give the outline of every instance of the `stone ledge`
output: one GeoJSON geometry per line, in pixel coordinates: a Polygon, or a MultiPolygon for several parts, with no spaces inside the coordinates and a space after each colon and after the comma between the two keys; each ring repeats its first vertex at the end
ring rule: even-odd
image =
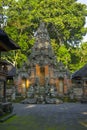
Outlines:
{"type": "Polygon", "coordinates": [[[0,122],[3,122],[15,115],[16,115],[16,113],[12,113],[8,115],[7,116],[2,118],[1,120],[0,118],[0,122]]]}

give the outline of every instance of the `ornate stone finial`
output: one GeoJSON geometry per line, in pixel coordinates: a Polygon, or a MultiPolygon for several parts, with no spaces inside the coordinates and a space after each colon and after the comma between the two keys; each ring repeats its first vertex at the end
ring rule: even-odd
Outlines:
{"type": "Polygon", "coordinates": [[[41,22],[39,27],[35,33],[34,37],[35,36],[37,40],[37,41],[48,42],[50,42],[50,38],[45,24],[44,22],[41,22]]]}

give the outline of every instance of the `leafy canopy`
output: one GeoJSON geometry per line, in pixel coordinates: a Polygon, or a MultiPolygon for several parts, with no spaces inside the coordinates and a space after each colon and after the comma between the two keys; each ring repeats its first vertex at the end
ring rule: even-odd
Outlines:
{"type": "MultiPolygon", "coordinates": [[[[72,71],[75,70],[74,65],[75,67],[74,63],[80,66],[80,61],[76,60],[79,59],[80,55],[77,56],[77,47],[83,38],[83,37],[87,32],[87,28],[83,25],[85,25],[85,18],[87,15],[87,9],[86,5],[78,3],[77,4],[77,0],[30,0],[7,0],[3,2],[3,0],[0,0],[0,11],[4,11],[2,9],[2,5],[6,5],[9,7],[5,12],[8,17],[8,26],[4,28],[4,29],[13,40],[20,45],[21,49],[21,50],[16,52],[16,56],[17,54],[19,57],[15,59],[17,63],[16,62],[17,66],[20,66],[21,65],[23,61],[25,61],[27,56],[31,53],[31,48],[33,45],[35,40],[34,37],[34,33],[39,25],[41,21],[47,22],[46,23],[46,25],[48,29],[54,50],[58,60],[60,60],[61,59],[66,66],[70,66],[69,67],[72,71]],[[75,62],[73,62],[73,58],[75,55],[79,58],[74,59],[75,62]],[[72,50],[71,52],[68,50],[72,50]]],[[[12,55],[10,51],[9,57],[14,61],[13,54],[12,55]]],[[[80,50],[82,47],[81,45],[81,47],[80,50]]]]}

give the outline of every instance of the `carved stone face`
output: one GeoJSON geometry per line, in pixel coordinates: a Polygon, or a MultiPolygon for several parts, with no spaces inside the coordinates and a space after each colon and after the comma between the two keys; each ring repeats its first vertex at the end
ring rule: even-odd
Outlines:
{"type": "Polygon", "coordinates": [[[38,47],[41,48],[42,47],[42,43],[39,43],[38,47]]]}
{"type": "Polygon", "coordinates": [[[48,48],[49,42],[45,42],[45,47],[48,48]]]}

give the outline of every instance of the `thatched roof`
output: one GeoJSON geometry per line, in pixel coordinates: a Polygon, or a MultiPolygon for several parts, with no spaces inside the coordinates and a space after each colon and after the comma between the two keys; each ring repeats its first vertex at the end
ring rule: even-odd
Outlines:
{"type": "Polygon", "coordinates": [[[15,44],[13,40],[9,38],[7,34],[2,30],[0,28],[0,51],[6,51],[20,49],[20,47],[16,44],[15,44]]]}
{"type": "Polygon", "coordinates": [[[80,78],[87,77],[87,64],[85,65],[80,69],[74,73],[72,75],[72,79],[76,78],[80,78]]]}

